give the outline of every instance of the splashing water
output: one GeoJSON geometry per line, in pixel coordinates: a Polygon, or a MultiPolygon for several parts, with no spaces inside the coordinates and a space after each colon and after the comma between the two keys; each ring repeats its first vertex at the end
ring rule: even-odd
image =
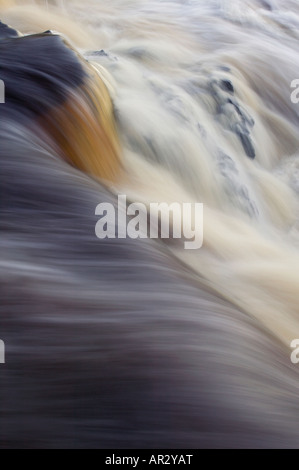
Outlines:
{"type": "MultiPolygon", "coordinates": [[[[101,2],[89,1],[87,8],[78,2],[68,4],[68,12],[92,38],[94,50],[84,50],[86,59],[106,68],[113,78],[115,92],[114,103],[123,146],[124,160],[131,181],[118,189],[141,201],[196,201],[205,203],[204,249],[197,253],[175,253],[226,297],[255,317],[287,344],[299,333],[298,302],[299,283],[298,268],[298,202],[296,176],[291,169],[299,167],[297,152],[299,141],[297,128],[299,108],[290,101],[290,81],[299,76],[298,37],[297,29],[299,8],[296,2],[224,1],[154,2],[111,2],[108,6],[101,2]]],[[[20,23],[17,28],[31,32],[29,25],[20,23]]],[[[3,18],[12,22],[15,11],[3,18]]]]}

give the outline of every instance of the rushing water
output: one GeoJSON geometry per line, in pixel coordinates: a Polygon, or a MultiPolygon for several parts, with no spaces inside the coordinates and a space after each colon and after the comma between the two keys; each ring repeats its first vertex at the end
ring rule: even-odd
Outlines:
{"type": "MultiPolygon", "coordinates": [[[[69,349],[78,363],[83,352],[78,378],[92,381],[82,414],[75,412],[74,421],[80,417],[87,431],[79,438],[81,445],[95,445],[97,439],[107,445],[193,445],[197,446],[298,445],[298,369],[290,363],[290,342],[299,336],[299,105],[291,102],[291,82],[299,76],[299,2],[288,0],[99,1],[14,2],[0,1],[0,19],[25,35],[50,30],[60,32],[89,63],[83,66],[86,77],[76,84],[71,63],[62,62],[55,72],[69,98],[62,103],[50,103],[48,97],[34,105],[35,87],[23,100],[35,115],[22,122],[14,101],[7,123],[4,106],[1,110],[2,157],[5,169],[1,178],[3,215],[1,275],[4,292],[4,311],[26,316],[28,304],[33,311],[15,326],[7,320],[4,330],[15,341],[11,353],[18,362],[18,340],[34,365],[33,382],[21,381],[28,396],[23,400],[33,417],[27,426],[36,442],[36,428],[46,428],[49,417],[43,419],[35,408],[30,391],[35,393],[44,357],[32,359],[43,338],[35,344],[26,339],[27,320],[52,348],[49,337],[57,339],[57,325],[72,335],[82,332],[82,341],[68,338],[66,347],[53,341],[56,361],[69,349]],[[170,241],[159,244],[138,241],[99,243],[94,237],[93,212],[98,202],[112,200],[119,193],[139,202],[204,202],[204,246],[198,251],[188,251],[170,241]],[[97,417],[91,430],[92,411],[98,399],[108,411],[97,417]],[[101,371],[100,378],[84,370],[84,358],[101,371]],[[15,289],[20,305],[16,309],[10,297],[15,289]],[[93,323],[103,323],[103,335],[94,331],[93,323]],[[101,361],[116,364],[112,372],[101,361]],[[61,161],[67,160],[89,177],[61,161]],[[116,124],[113,119],[108,90],[112,100],[116,124]],[[145,418],[141,418],[143,407],[148,407],[145,418]],[[83,349],[91,338],[90,350],[83,349]]],[[[61,411],[58,380],[47,356],[50,377],[43,376],[44,386],[55,383],[49,399],[58,410],[55,423],[41,440],[48,445],[77,443],[74,430],[61,411]]],[[[35,57],[30,67],[43,68],[50,74],[59,57],[38,45],[25,49],[35,57]]],[[[10,446],[23,441],[16,416],[7,412],[3,441],[10,446]]],[[[80,405],[84,389],[73,392],[70,379],[61,388],[62,398],[72,410],[80,405]]],[[[64,370],[75,367],[73,361],[64,358],[64,370]]],[[[8,407],[15,407],[14,397],[5,398],[8,407]]],[[[6,379],[12,388],[17,379],[13,375],[6,379]]],[[[22,400],[15,414],[24,412],[22,400]]]]}

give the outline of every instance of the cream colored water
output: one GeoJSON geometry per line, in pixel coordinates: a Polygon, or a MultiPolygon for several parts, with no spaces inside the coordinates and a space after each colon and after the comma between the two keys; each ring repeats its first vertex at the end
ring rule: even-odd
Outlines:
{"type": "Polygon", "coordinates": [[[294,1],[195,1],[177,2],[122,0],[106,2],[102,0],[42,2],[13,2],[6,0],[0,2],[1,19],[24,33],[36,32],[47,29],[57,30],[65,34],[86,57],[107,69],[123,147],[123,157],[129,177],[116,190],[137,201],[204,202],[204,247],[197,251],[168,247],[186,263],[213,288],[254,317],[287,345],[295,338],[299,338],[299,151],[299,106],[291,102],[291,81],[299,77],[299,3],[294,1]],[[248,158],[238,136],[232,131],[230,114],[220,113],[212,93],[208,92],[211,82],[223,79],[232,81],[235,91],[235,98],[244,111],[254,119],[255,124],[250,133],[257,157],[253,160],[248,158]],[[103,49],[109,56],[90,54],[103,49]]]}

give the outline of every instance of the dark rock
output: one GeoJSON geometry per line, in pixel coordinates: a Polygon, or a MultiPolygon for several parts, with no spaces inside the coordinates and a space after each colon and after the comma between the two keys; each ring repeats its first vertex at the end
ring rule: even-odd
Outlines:
{"type": "Polygon", "coordinates": [[[236,175],[238,175],[238,171],[235,163],[232,158],[223,152],[224,151],[219,150],[219,155],[218,153],[217,160],[218,166],[222,175],[227,177],[228,173],[230,173],[236,175]]]}
{"type": "Polygon", "coordinates": [[[251,217],[258,217],[259,213],[258,209],[255,203],[251,198],[248,188],[243,184],[241,175],[240,175],[236,164],[232,158],[219,149],[219,153],[217,157],[217,162],[219,170],[221,175],[224,179],[223,186],[224,184],[224,189],[229,198],[232,200],[235,207],[239,207],[242,211],[246,213],[251,217]]]}
{"type": "Polygon", "coordinates": [[[231,93],[234,93],[234,87],[230,80],[228,80],[224,79],[226,80],[221,80],[220,85],[222,89],[231,93]]]}
{"type": "MultiPolygon", "coordinates": [[[[5,95],[6,103],[4,107],[0,107],[0,119],[6,119],[12,113],[20,112],[20,118],[34,117],[43,114],[53,107],[63,103],[69,95],[69,90],[74,89],[82,85],[86,77],[87,73],[78,57],[77,53],[67,46],[62,38],[55,34],[38,34],[29,36],[13,37],[0,42],[0,62],[1,66],[0,77],[5,83],[5,95]]],[[[1,30],[13,35],[10,29],[1,24],[1,30]]]]}
{"type": "Polygon", "coordinates": [[[243,124],[248,125],[251,127],[252,127],[255,125],[255,121],[235,100],[229,98],[228,103],[232,104],[235,108],[240,117],[241,117],[243,124]]]}
{"type": "Polygon", "coordinates": [[[0,40],[12,38],[18,37],[18,32],[0,21],[0,40]]]}
{"type": "Polygon", "coordinates": [[[218,69],[223,71],[225,72],[229,72],[227,73],[231,72],[231,70],[228,66],[219,66],[218,69]]]}
{"type": "Polygon", "coordinates": [[[237,135],[238,135],[243,146],[244,150],[246,154],[249,158],[254,159],[256,155],[256,154],[252,141],[248,132],[240,131],[242,130],[237,130],[237,135]]]}
{"type": "Polygon", "coordinates": [[[235,131],[239,136],[239,134],[243,134],[250,135],[250,133],[247,127],[246,128],[246,124],[242,124],[238,123],[235,127],[235,131]]]}
{"type": "Polygon", "coordinates": [[[99,51],[92,51],[90,54],[90,55],[95,56],[101,56],[108,57],[108,55],[103,49],[99,51]]]}

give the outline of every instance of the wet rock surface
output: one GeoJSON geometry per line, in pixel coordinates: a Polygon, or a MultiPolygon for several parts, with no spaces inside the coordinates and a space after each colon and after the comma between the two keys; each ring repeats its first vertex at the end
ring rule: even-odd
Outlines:
{"type": "Polygon", "coordinates": [[[239,104],[237,99],[234,95],[235,89],[231,81],[227,79],[212,79],[210,83],[210,89],[213,97],[216,102],[217,110],[217,118],[224,127],[237,135],[243,147],[245,153],[249,158],[254,159],[256,155],[256,153],[251,136],[250,131],[254,126],[255,124],[254,120],[244,108],[239,104]]]}

